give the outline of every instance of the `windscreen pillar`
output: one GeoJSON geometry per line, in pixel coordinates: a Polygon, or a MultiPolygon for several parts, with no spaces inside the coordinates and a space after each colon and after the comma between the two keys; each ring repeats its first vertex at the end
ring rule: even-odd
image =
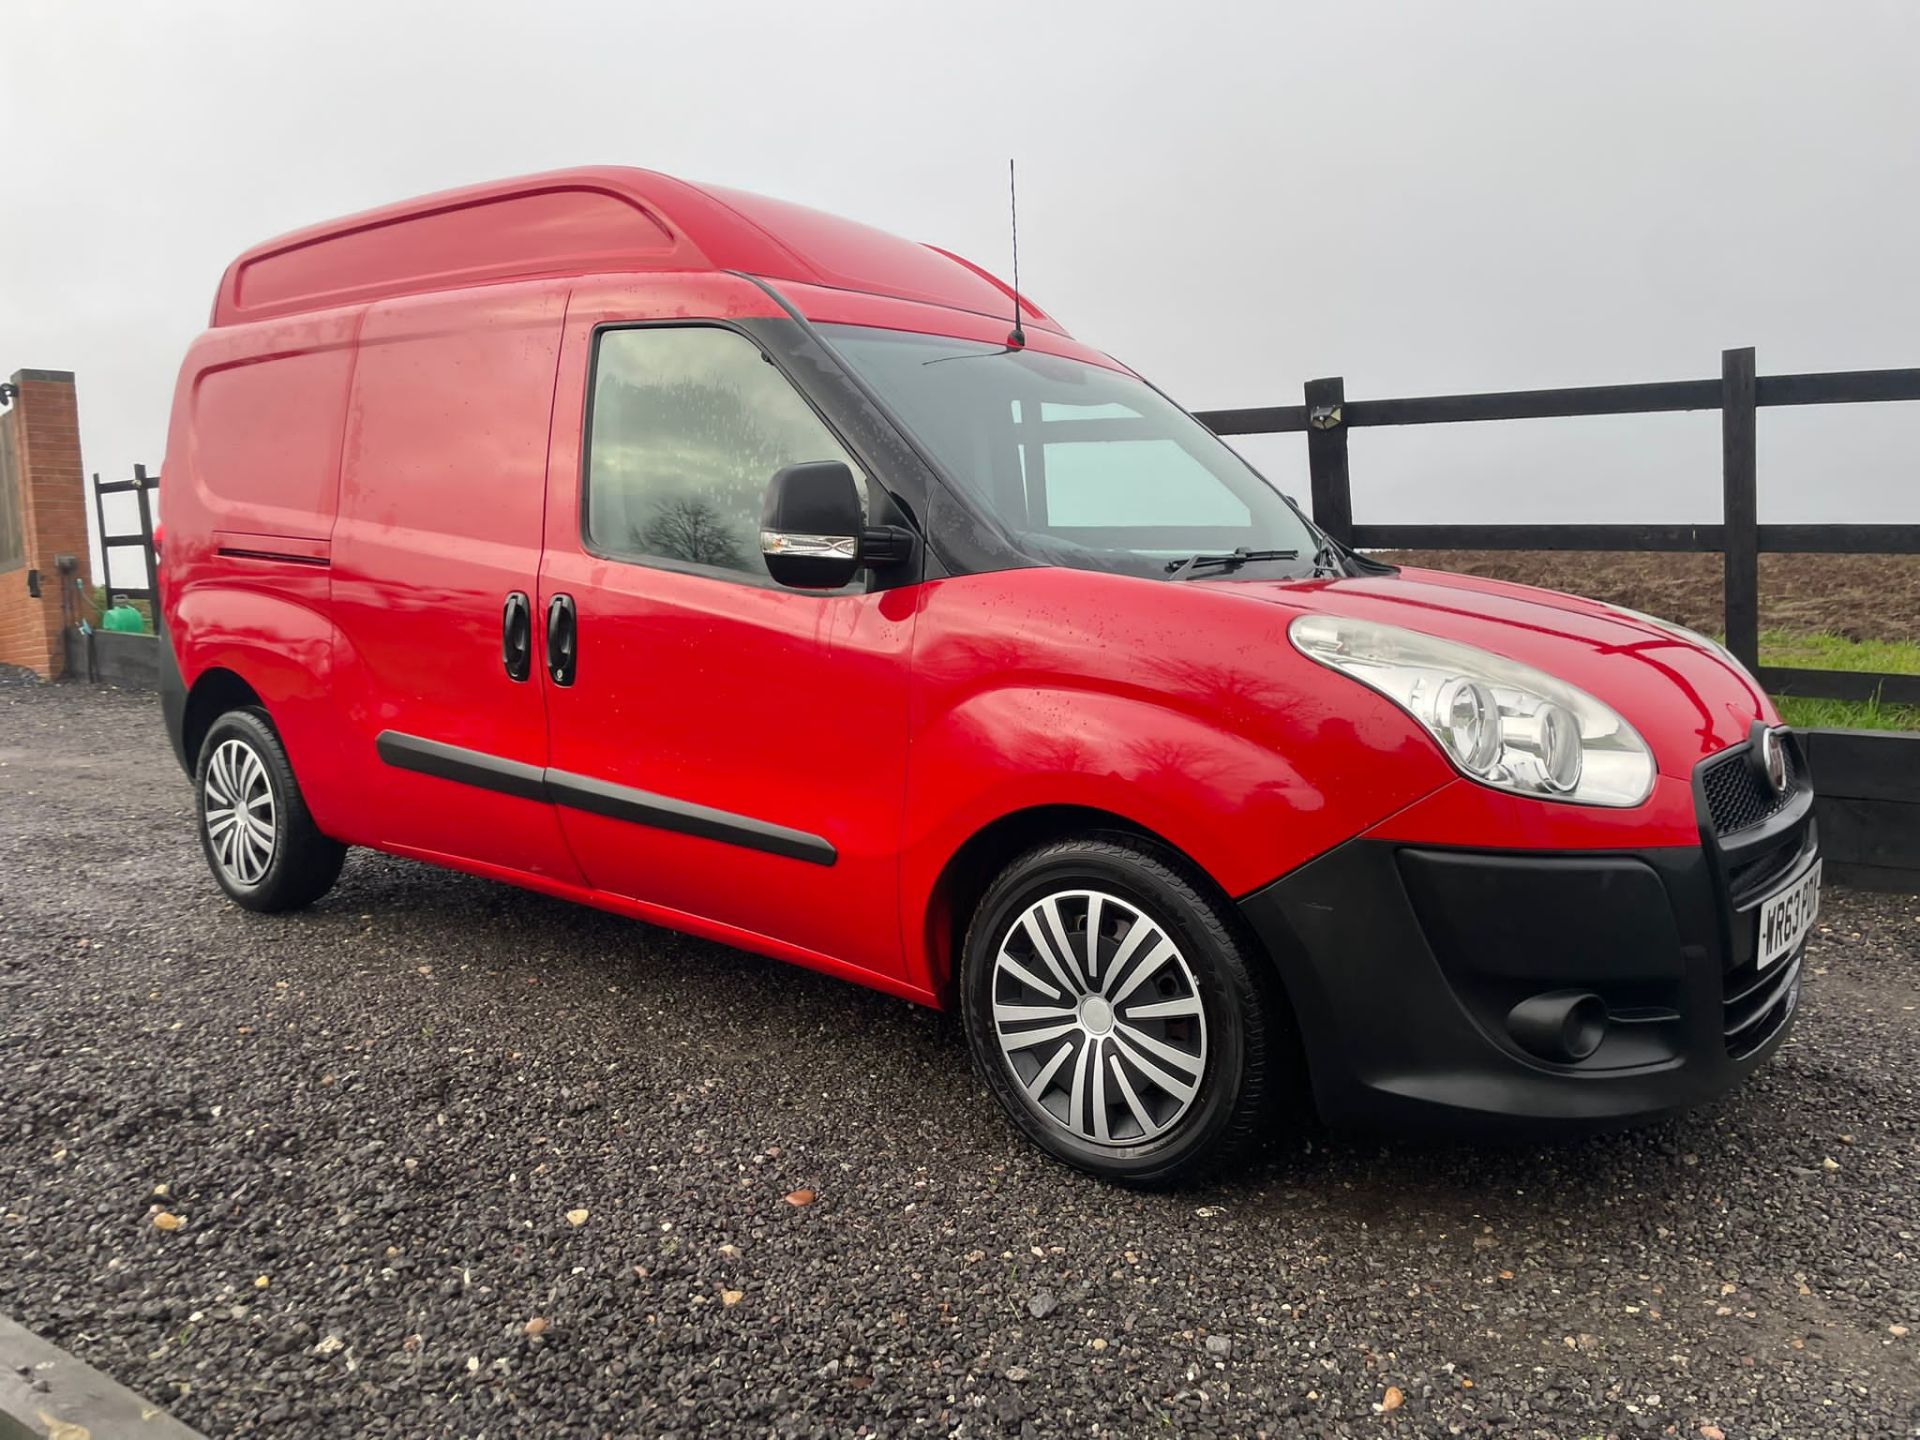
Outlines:
{"type": "Polygon", "coordinates": [[[15,372],[0,391],[6,407],[0,410],[0,666],[24,667],[44,679],[58,678],[66,668],[65,632],[69,615],[79,609],[74,583],[91,583],[84,476],[81,463],[74,375],[66,371],[25,369],[15,372]]]}

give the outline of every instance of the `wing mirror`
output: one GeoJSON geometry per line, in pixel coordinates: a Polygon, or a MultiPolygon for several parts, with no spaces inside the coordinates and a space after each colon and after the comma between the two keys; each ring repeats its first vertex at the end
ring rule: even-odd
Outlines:
{"type": "Polygon", "coordinates": [[[841,461],[814,461],[788,466],[775,473],[769,483],[763,509],[760,547],[769,573],[781,585],[804,589],[837,589],[850,583],[862,568],[901,563],[911,556],[912,533],[894,526],[866,526],[858,488],[849,466],[841,461]]]}

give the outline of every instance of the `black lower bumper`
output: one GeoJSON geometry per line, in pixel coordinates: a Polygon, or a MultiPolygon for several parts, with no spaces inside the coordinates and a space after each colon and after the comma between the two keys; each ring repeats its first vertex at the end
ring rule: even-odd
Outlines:
{"type": "Polygon", "coordinates": [[[160,607],[157,603],[154,608],[155,613],[160,674],[159,685],[161,706],[164,724],[175,758],[190,777],[194,772],[194,757],[188,755],[184,736],[187,692],[160,607]]]}
{"type": "Polygon", "coordinates": [[[1768,1057],[1788,1033],[1799,996],[1801,952],[1756,965],[1758,906],[1814,862],[1810,795],[1766,829],[1773,859],[1743,887],[1728,854],[1709,832],[1699,847],[1599,853],[1495,852],[1421,847],[1362,839],[1341,846],[1242,901],[1242,908],[1281,972],[1297,1015],[1319,1110],[1330,1124],[1407,1127],[1450,1121],[1616,1124],[1684,1108],[1723,1092],[1768,1057]],[[1606,1017],[1597,1045],[1581,1058],[1542,1056],[1537,1037],[1515,1033],[1514,1007],[1537,996],[1597,996],[1606,1017]]]}

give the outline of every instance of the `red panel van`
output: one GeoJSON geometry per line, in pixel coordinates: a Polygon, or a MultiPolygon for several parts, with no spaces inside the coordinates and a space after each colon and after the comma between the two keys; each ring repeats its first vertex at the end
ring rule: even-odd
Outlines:
{"type": "Polygon", "coordinates": [[[1383,565],[1339,546],[1178,405],[982,270],[947,253],[788,204],[626,168],[561,172],[432,196],[281,237],[236,259],[182,368],[171,417],[163,575],[169,734],[197,789],[200,830],[214,879],[243,907],[289,911],[327,892],[350,846],[376,847],[707,936],[962,1013],[980,1073],[1021,1131],[1064,1162],[1131,1182],[1169,1181],[1233,1154],[1310,1106],[1331,1122],[1617,1122],[1690,1104],[1730,1086],[1778,1047],[1793,1015],[1821,876],[1803,754],[1750,674],[1710,640],[1621,608],[1511,585],[1383,565]]]}

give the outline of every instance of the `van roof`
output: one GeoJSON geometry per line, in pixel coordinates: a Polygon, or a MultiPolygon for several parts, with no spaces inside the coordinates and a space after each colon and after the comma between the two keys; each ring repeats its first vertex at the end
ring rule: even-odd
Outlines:
{"type": "MultiPolygon", "coordinates": [[[[985,314],[1011,314],[1012,290],[990,273],[945,251],[791,203],[630,167],[605,166],[562,170],[441,192],[306,228],[253,247],[230,264],[221,281],[210,323],[225,326],[392,296],[522,278],[613,272],[730,271],[899,298],[985,314]]],[[[1064,329],[1022,295],[1022,321],[1063,334],[1064,329]]]]}

